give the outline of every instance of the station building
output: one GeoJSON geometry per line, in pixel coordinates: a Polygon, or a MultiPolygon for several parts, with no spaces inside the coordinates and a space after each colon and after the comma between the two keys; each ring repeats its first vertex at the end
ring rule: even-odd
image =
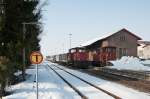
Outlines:
{"type": "MultiPolygon", "coordinates": [[[[128,30],[123,28],[123,29],[120,30],[114,33],[107,34],[101,37],[96,38],[92,40],[88,41],[85,43],[81,44],[82,47],[84,47],[88,50],[89,54],[89,58],[91,61],[94,60],[94,54],[97,54],[97,52],[102,52],[102,53],[106,52],[110,52],[113,53],[113,56],[112,59],[110,55],[108,58],[111,58],[107,60],[114,60],[122,57],[123,56],[132,56],[136,57],[138,56],[137,54],[138,40],[141,40],[141,38],[134,33],[133,33],[128,30]]],[[[104,57],[107,58],[107,56],[104,57]]]]}

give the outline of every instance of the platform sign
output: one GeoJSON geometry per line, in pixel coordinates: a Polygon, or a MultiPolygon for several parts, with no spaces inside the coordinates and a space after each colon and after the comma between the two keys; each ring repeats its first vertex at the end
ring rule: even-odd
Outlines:
{"type": "Polygon", "coordinates": [[[32,64],[36,64],[36,99],[38,99],[38,64],[40,64],[43,60],[43,56],[39,51],[35,51],[33,52],[32,52],[30,56],[30,60],[32,64]]]}
{"type": "Polygon", "coordinates": [[[32,52],[30,56],[30,60],[32,64],[40,64],[43,60],[43,55],[38,51],[34,51],[36,52],[32,52]]]}

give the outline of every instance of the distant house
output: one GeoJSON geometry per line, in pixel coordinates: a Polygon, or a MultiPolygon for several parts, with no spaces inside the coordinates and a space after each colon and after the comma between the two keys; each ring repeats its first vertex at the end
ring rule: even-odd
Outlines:
{"type": "MultiPolygon", "coordinates": [[[[138,40],[141,40],[141,38],[126,29],[122,29],[118,31],[117,32],[102,36],[103,37],[99,37],[95,39],[85,42],[87,43],[81,44],[81,46],[86,48],[87,49],[88,49],[90,56],[89,54],[89,59],[93,60],[93,56],[94,56],[93,54],[100,51],[102,53],[107,52],[111,52],[115,53],[115,59],[117,58],[121,58],[123,56],[133,56],[137,57],[137,52],[138,40]]],[[[114,59],[113,57],[112,59],[114,59]]],[[[109,60],[111,60],[110,58],[109,60]]]]}
{"type": "Polygon", "coordinates": [[[146,59],[150,59],[150,41],[140,41],[138,42],[140,46],[138,48],[138,56],[141,58],[146,59]]]}

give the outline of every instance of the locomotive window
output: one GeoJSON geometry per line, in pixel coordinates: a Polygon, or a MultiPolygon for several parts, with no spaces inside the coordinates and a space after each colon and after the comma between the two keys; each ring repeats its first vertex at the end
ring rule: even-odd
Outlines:
{"type": "Polygon", "coordinates": [[[79,50],[79,52],[82,52],[82,50],[79,50]]]}
{"type": "Polygon", "coordinates": [[[96,51],[93,51],[93,54],[96,54],[96,51]]]}
{"type": "Polygon", "coordinates": [[[74,49],[72,49],[71,52],[72,53],[76,52],[76,50],[74,49]]]}
{"type": "Polygon", "coordinates": [[[81,50],[80,48],[79,52],[85,52],[85,50],[81,50]]]}

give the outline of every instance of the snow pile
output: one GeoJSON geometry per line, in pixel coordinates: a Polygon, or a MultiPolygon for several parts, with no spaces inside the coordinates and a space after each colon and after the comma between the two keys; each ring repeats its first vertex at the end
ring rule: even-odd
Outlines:
{"type": "Polygon", "coordinates": [[[22,71],[18,71],[13,74],[16,76],[18,76],[22,74],[22,71]]]}
{"type": "Polygon", "coordinates": [[[121,70],[121,69],[126,70],[130,70],[145,71],[150,71],[150,67],[144,66],[138,58],[134,57],[125,56],[123,57],[119,60],[114,61],[110,61],[114,66],[109,67],[111,68],[115,68],[121,70]]]}
{"type": "Polygon", "coordinates": [[[150,60],[146,60],[141,62],[143,64],[149,64],[150,66],[150,60]]]}

